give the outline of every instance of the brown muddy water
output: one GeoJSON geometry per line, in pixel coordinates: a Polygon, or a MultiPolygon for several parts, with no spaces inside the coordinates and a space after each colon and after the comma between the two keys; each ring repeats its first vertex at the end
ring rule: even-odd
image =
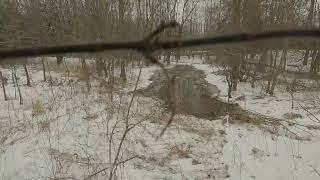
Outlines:
{"type": "MultiPolygon", "coordinates": [[[[272,134],[280,135],[280,130],[283,126],[281,119],[274,118],[244,110],[237,104],[230,104],[224,101],[219,98],[219,90],[216,86],[209,83],[205,80],[206,76],[204,72],[188,65],[179,65],[167,70],[169,75],[174,81],[173,88],[169,88],[169,83],[173,80],[168,80],[163,72],[164,71],[156,71],[151,78],[152,83],[146,88],[138,91],[139,94],[148,97],[156,97],[162,100],[168,108],[170,105],[170,90],[173,90],[175,105],[175,109],[176,113],[181,114],[193,115],[194,116],[202,119],[215,120],[219,120],[228,113],[230,116],[230,123],[248,123],[263,129],[272,134]]],[[[287,132],[284,135],[290,138],[302,140],[307,140],[293,133],[287,132]]]]}
{"type": "Polygon", "coordinates": [[[176,113],[194,115],[195,117],[207,119],[212,120],[217,119],[222,116],[225,116],[227,112],[232,112],[242,110],[239,106],[235,104],[229,104],[221,100],[218,96],[220,91],[215,85],[210,84],[205,80],[206,76],[204,72],[195,68],[191,66],[185,65],[178,65],[173,68],[168,69],[169,77],[173,79],[173,85],[171,89],[169,84],[172,80],[168,80],[167,76],[160,70],[155,72],[150,79],[152,82],[148,87],[138,92],[147,97],[157,97],[164,101],[168,107],[170,103],[170,94],[174,94],[174,99],[175,109],[176,113]],[[169,90],[175,91],[173,92],[169,90]]]}

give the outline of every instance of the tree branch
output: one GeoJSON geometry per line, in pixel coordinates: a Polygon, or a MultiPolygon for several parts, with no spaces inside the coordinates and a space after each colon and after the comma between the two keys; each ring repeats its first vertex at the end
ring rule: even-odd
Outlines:
{"type": "Polygon", "coordinates": [[[130,50],[142,52],[153,52],[159,50],[165,50],[179,48],[189,48],[199,46],[203,46],[223,44],[227,44],[245,42],[250,42],[254,41],[271,39],[276,38],[286,38],[290,37],[297,38],[320,38],[320,29],[294,30],[284,30],[264,32],[254,34],[248,33],[243,33],[213,37],[200,38],[196,39],[186,40],[158,41],[152,43],[144,41],[127,42],[109,43],[94,43],[73,45],[59,46],[48,47],[32,48],[10,50],[4,51],[0,51],[0,61],[10,58],[29,57],[34,57],[48,55],[53,55],[71,53],[95,53],[104,51],[117,50],[130,50]]]}

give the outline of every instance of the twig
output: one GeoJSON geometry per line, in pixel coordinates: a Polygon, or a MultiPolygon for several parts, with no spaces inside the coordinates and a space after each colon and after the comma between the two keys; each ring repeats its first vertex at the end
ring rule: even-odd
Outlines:
{"type": "Polygon", "coordinates": [[[311,165],[310,166],[319,177],[320,177],[320,173],[316,168],[311,165]]]}
{"type": "Polygon", "coordinates": [[[305,107],[301,105],[298,101],[299,100],[295,100],[300,107],[305,111],[310,114],[310,115],[316,119],[316,121],[311,119],[311,117],[310,120],[312,120],[313,122],[320,123],[320,120],[311,112],[305,107]]]}
{"type": "MultiPolygon", "coordinates": [[[[104,168],[89,176],[84,178],[83,180],[87,180],[92,178],[101,173],[109,169],[111,167],[106,167],[108,168],[104,168]]],[[[132,157],[117,163],[117,165],[123,164],[137,157],[134,157],[136,156],[132,157]]]]}
{"type": "Polygon", "coordinates": [[[118,164],[118,161],[120,153],[121,150],[124,142],[127,136],[131,129],[130,130],[129,124],[130,112],[134,99],[136,95],[136,93],[140,79],[142,70],[142,68],[140,68],[139,73],[135,86],[130,102],[128,108],[126,115],[125,124],[125,129],[120,141],[120,142],[117,149],[115,158],[112,164],[111,165],[109,177],[109,180],[111,180],[113,176],[113,174],[118,164]]]}

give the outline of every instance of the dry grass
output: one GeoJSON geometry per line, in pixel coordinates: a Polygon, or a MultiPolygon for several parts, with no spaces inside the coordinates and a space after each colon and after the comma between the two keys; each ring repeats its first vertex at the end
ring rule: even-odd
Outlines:
{"type": "Polygon", "coordinates": [[[80,81],[84,81],[89,79],[89,74],[86,72],[82,70],[83,71],[79,71],[78,73],[78,77],[80,81]]]}
{"type": "Polygon", "coordinates": [[[40,115],[45,112],[45,108],[43,103],[39,100],[36,100],[36,101],[32,103],[32,116],[34,117],[40,115]]]}
{"type": "Polygon", "coordinates": [[[152,154],[148,156],[144,155],[140,156],[138,156],[138,158],[144,161],[153,165],[160,166],[160,167],[164,167],[166,163],[166,159],[162,158],[157,158],[157,155],[156,154],[152,154]]]}
{"type": "Polygon", "coordinates": [[[190,148],[191,147],[185,147],[181,145],[175,145],[169,148],[169,150],[170,150],[168,155],[167,158],[167,159],[172,160],[177,159],[190,158],[190,154],[192,154],[192,152],[190,148]]]}
{"type": "Polygon", "coordinates": [[[38,129],[39,133],[48,132],[50,131],[50,122],[48,121],[42,121],[38,122],[38,129]]]}

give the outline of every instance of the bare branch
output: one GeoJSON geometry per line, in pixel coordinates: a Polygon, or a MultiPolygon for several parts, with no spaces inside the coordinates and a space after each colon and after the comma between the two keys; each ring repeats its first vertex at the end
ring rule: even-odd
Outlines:
{"type": "MultiPolygon", "coordinates": [[[[90,175],[90,176],[84,178],[83,180],[88,180],[105,171],[109,169],[111,167],[108,167],[104,168],[96,172],[95,173],[90,175]]],[[[118,162],[117,165],[120,165],[125,163],[137,157],[135,156],[130,158],[129,158],[125,160],[118,162]]]]}
{"type": "Polygon", "coordinates": [[[320,173],[316,168],[311,165],[310,166],[319,177],[320,177],[320,173]]]}
{"type": "Polygon", "coordinates": [[[153,40],[158,36],[164,31],[169,28],[174,28],[179,26],[179,25],[176,21],[172,21],[168,23],[161,23],[159,27],[154,31],[147,36],[144,40],[146,42],[151,42],[153,40]]]}
{"type": "Polygon", "coordinates": [[[155,42],[151,48],[150,43],[143,41],[130,42],[114,43],[101,43],[81,44],[75,45],[57,46],[49,47],[31,48],[10,50],[4,51],[0,51],[0,61],[10,58],[29,57],[34,57],[47,55],[51,55],[71,53],[95,53],[104,51],[117,50],[132,50],[141,52],[172,49],[179,48],[187,48],[199,46],[203,46],[234,43],[247,42],[277,38],[286,38],[290,37],[299,38],[304,38],[308,37],[313,38],[320,38],[320,29],[296,30],[288,29],[290,30],[284,30],[264,32],[254,34],[248,33],[243,33],[213,37],[202,38],[187,40],[175,40],[169,41],[155,42]]]}

